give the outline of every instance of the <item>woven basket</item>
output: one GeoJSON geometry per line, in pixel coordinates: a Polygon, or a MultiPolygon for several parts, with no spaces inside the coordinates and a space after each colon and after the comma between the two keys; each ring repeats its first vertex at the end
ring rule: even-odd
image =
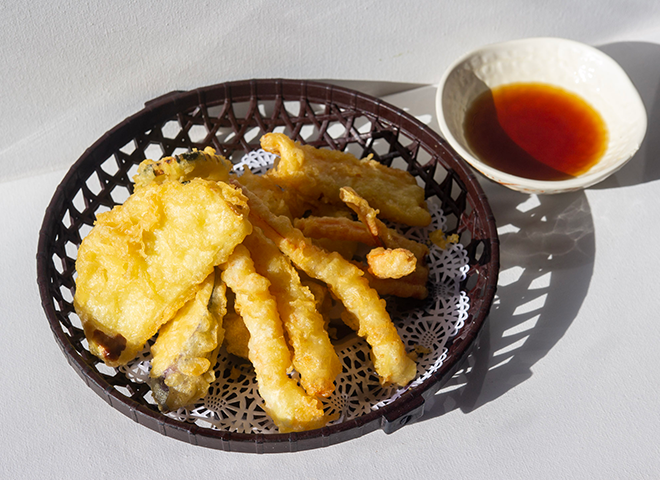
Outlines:
{"type": "Polygon", "coordinates": [[[355,438],[379,428],[389,433],[423,415],[425,403],[456,370],[474,342],[489,311],[494,296],[499,266],[499,250],[495,222],[485,195],[467,166],[434,131],[404,112],[380,100],[349,89],[308,81],[270,79],[225,83],[184,92],[173,92],[147,103],[144,109],[113,128],[88,149],[72,167],[57,189],[46,212],[39,239],[37,259],[38,281],[43,306],[56,340],[72,366],[89,386],[112,406],[137,422],[167,436],[195,444],[218,449],[251,452],[283,452],[321,447],[355,438]],[[259,146],[260,136],[269,131],[281,131],[298,141],[320,147],[350,151],[360,158],[370,154],[384,164],[406,169],[424,186],[427,197],[438,196],[447,219],[447,233],[458,233],[469,258],[469,270],[461,287],[469,295],[470,309],[464,327],[448,344],[447,356],[440,369],[419,385],[384,407],[353,419],[312,431],[284,434],[246,434],[205,428],[176,420],[160,413],[154,404],[144,400],[150,389],[145,383],[135,383],[123,375],[101,373],[100,360],[89,353],[83,330],[70,322],[75,284],[75,259],[78,245],[93,225],[96,214],[124,201],[132,191],[131,177],[142,160],[210,146],[234,162],[259,146]]]}

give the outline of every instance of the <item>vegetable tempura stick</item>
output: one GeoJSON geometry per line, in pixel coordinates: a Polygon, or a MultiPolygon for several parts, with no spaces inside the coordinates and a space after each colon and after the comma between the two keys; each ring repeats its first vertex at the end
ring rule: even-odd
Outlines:
{"type": "Polygon", "coordinates": [[[272,214],[261,200],[245,188],[243,193],[249,198],[250,214],[249,218],[254,225],[260,227],[264,232],[295,265],[310,276],[326,283],[333,293],[358,320],[359,324],[358,334],[366,339],[372,349],[372,357],[376,371],[381,378],[381,383],[393,383],[404,386],[416,376],[416,364],[407,354],[402,341],[385,308],[385,303],[369,285],[360,269],[336,253],[329,253],[313,245],[298,229],[294,228],[288,218],[272,214]]]}
{"type": "Polygon", "coordinates": [[[349,241],[355,241],[371,247],[404,248],[413,252],[418,259],[422,259],[430,252],[427,246],[406,237],[394,230],[389,228],[379,221],[384,230],[378,230],[376,234],[372,234],[369,228],[360,221],[356,221],[345,217],[327,217],[309,216],[307,217],[294,219],[294,226],[302,231],[305,236],[314,239],[323,239],[349,241]]]}
{"type": "Polygon", "coordinates": [[[158,337],[151,349],[153,355],[150,384],[157,402],[161,411],[175,410],[192,403],[205,396],[211,383],[216,379],[213,367],[217,358],[219,340],[218,335],[219,326],[217,317],[211,314],[208,307],[214,285],[215,274],[211,273],[201,285],[195,297],[186,304],[171,321],[164,325],[159,331],[158,337]]]}
{"type": "Polygon", "coordinates": [[[371,275],[365,266],[364,270],[365,276],[369,282],[370,286],[376,290],[381,295],[392,295],[403,298],[408,298],[425,299],[428,295],[427,283],[428,277],[428,268],[425,267],[425,270],[418,268],[412,273],[399,279],[381,279],[371,275]]]}
{"type": "Polygon", "coordinates": [[[260,140],[263,149],[280,156],[279,162],[266,174],[284,189],[294,189],[308,201],[330,204],[341,204],[339,197],[339,187],[351,186],[372,205],[380,210],[382,217],[397,222],[412,226],[426,226],[432,221],[424,197],[424,189],[418,185],[414,177],[409,172],[396,168],[387,167],[370,158],[360,160],[350,153],[305,145],[300,145],[282,133],[266,133],[260,140]]]}
{"type": "Polygon", "coordinates": [[[322,427],[327,421],[320,402],[306,393],[287,373],[291,366],[291,357],[283,335],[283,331],[275,300],[269,290],[270,284],[267,279],[257,273],[247,248],[242,245],[238,245],[224,266],[222,278],[235,295],[235,310],[241,315],[250,334],[250,339],[248,344],[249,358],[255,369],[260,394],[264,400],[266,410],[281,432],[299,431],[322,427]]]}
{"type": "Polygon", "coordinates": [[[387,227],[377,216],[379,211],[371,207],[367,201],[361,197],[350,187],[344,187],[340,189],[340,197],[358,216],[361,222],[368,230],[371,234],[379,240],[378,244],[373,246],[383,246],[391,249],[404,248],[412,252],[421,263],[429,251],[427,246],[409,239],[405,237],[396,231],[387,227]]]}
{"type": "Polygon", "coordinates": [[[290,343],[293,349],[293,365],[300,374],[302,387],[311,395],[329,396],[334,389],[334,380],[343,368],[324,327],[324,317],[317,311],[315,299],[310,290],[301,284],[299,275],[289,261],[279,250],[275,244],[266,237],[260,229],[255,228],[252,234],[244,239],[244,244],[249,249],[257,271],[271,282],[270,292],[277,298],[277,306],[290,343]]]}
{"type": "Polygon", "coordinates": [[[372,235],[370,231],[361,222],[345,217],[327,217],[309,216],[294,219],[294,226],[299,229],[307,237],[315,239],[321,238],[325,238],[333,240],[347,240],[359,242],[372,247],[383,246],[383,244],[377,236],[372,235]]]}

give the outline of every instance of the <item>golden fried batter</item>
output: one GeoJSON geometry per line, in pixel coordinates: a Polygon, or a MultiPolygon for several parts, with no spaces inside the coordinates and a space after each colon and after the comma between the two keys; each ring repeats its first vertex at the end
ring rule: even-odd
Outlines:
{"type": "Polygon", "coordinates": [[[217,358],[219,339],[217,317],[209,312],[209,303],[214,287],[215,273],[211,273],[201,285],[195,297],[185,304],[173,319],[160,328],[157,339],[151,349],[152,354],[151,385],[156,400],[161,411],[171,411],[192,403],[205,396],[211,383],[216,379],[213,367],[217,358]]]}
{"type": "Polygon", "coordinates": [[[375,247],[383,245],[378,236],[372,235],[365,225],[358,221],[345,217],[329,217],[309,216],[307,217],[294,219],[294,226],[300,230],[307,237],[314,239],[343,240],[359,242],[371,247],[375,247]]]}
{"type": "MultiPolygon", "coordinates": [[[[368,231],[374,238],[374,243],[393,250],[404,249],[410,251],[416,257],[416,265],[412,272],[401,277],[394,275],[390,278],[386,278],[383,268],[380,275],[370,268],[368,277],[370,285],[381,294],[389,294],[401,297],[411,297],[421,299],[428,297],[428,290],[426,286],[429,271],[425,258],[429,251],[427,246],[406,238],[394,230],[387,227],[377,216],[379,212],[371,207],[368,202],[349,187],[342,187],[340,191],[340,197],[357,215],[368,231]]],[[[386,264],[381,266],[386,268],[386,264]]]]}
{"type": "Polygon", "coordinates": [[[430,223],[431,217],[426,205],[423,188],[417,185],[415,178],[409,173],[400,169],[390,168],[370,159],[359,160],[349,153],[326,149],[317,149],[311,146],[298,144],[283,134],[269,133],[261,137],[261,145],[264,150],[280,156],[274,168],[266,174],[284,189],[292,188],[312,203],[341,204],[339,189],[345,186],[352,187],[374,207],[380,211],[383,218],[408,225],[425,226],[430,223]]]}
{"type": "Polygon", "coordinates": [[[160,183],[166,180],[176,180],[182,182],[197,178],[215,181],[227,181],[232,167],[231,163],[222,156],[218,156],[213,148],[207,147],[202,151],[196,150],[171,157],[165,157],[156,161],[148,159],[140,163],[137,174],[133,178],[136,190],[152,182],[160,183]]]}
{"type": "Polygon", "coordinates": [[[311,395],[329,396],[334,391],[334,380],[341,371],[342,366],[325,329],[325,320],[316,307],[316,301],[309,288],[302,285],[298,274],[287,257],[282,254],[274,243],[267,238],[259,228],[255,228],[243,243],[250,251],[256,270],[271,282],[270,290],[277,300],[277,307],[290,344],[293,350],[292,364],[300,375],[301,386],[311,395]]]}
{"type": "Polygon", "coordinates": [[[276,302],[269,290],[270,282],[256,271],[248,249],[242,245],[238,245],[223,268],[222,278],[235,295],[235,309],[243,319],[250,334],[248,349],[249,358],[254,367],[258,385],[258,390],[265,403],[265,408],[281,432],[300,431],[324,426],[327,421],[320,402],[309,395],[291,378],[287,374],[291,367],[291,356],[285,340],[281,321],[278,314],[276,302]]]}
{"type": "Polygon", "coordinates": [[[249,332],[242,318],[234,311],[230,311],[225,315],[223,324],[225,331],[225,346],[228,353],[232,354],[245,359],[249,359],[249,352],[248,347],[250,336],[249,332]]]}
{"type": "Polygon", "coordinates": [[[283,216],[275,216],[257,196],[244,189],[244,192],[249,199],[251,222],[262,230],[295,265],[310,276],[326,283],[334,295],[341,300],[345,307],[359,322],[358,334],[366,339],[372,350],[372,358],[376,372],[380,375],[382,383],[393,383],[404,386],[416,376],[416,364],[407,354],[403,343],[385,308],[385,303],[369,285],[360,269],[336,253],[329,253],[315,246],[294,227],[289,219],[283,216]]]}
{"type": "Polygon", "coordinates": [[[337,241],[358,242],[370,247],[404,248],[411,251],[419,260],[423,260],[429,251],[426,245],[407,238],[393,229],[389,228],[376,218],[375,223],[379,226],[375,235],[371,232],[369,227],[361,222],[343,217],[324,217],[310,216],[308,217],[294,219],[294,226],[300,230],[307,237],[314,239],[322,239],[330,241],[337,241]]]}
{"type": "Polygon", "coordinates": [[[413,253],[408,250],[400,248],[394,249],[385,249],[380,247],[371,250],[367,255],[367,260],[369,267],[369,272],[378,278],[385,279],[398,279],[410,274],[415,270],[417,262],[416,258],[413,253]]]}
{"type": "Polygon", "coordinates": [[[298,196],[282,189],[269,177],[262,175],[256,175],[247,168],[242,175],[235,177],[240,184],[247,187],[261,198],[269,207],[279,215],[284,215],[290,218],[300,215],[304,212],[306,207],[298,196]]]}
{"type": "Polygon", "coordinates": [[[404,248],[412,252],[421,263],[429,252],[428,246],[407,238],[396,231],[387,227],[378,217],[379,211],[371,206],[365,199],[358,195],[356,191],[349,187],[344,187],[340,189],[340,198],[344,202],[356,213],[360,221],[374,238],[372,246],[382,246],[393,249],[400,248],[404,248]]]}
{"type": "Polygon", "coordinates": [[[128,198],[125,203],[99,215],[94,227],[81,244],[76,263],[77,276],[74,306],[82,322],[91,352],[110,366],[122,365],[134,358],[148,339],[155,335],[161,325],[169,321],[184,304],[194,296],[201,282],[210,275],[216,265],[225,262],[232,251],[253,228],[247,219],[246,199],[239,190],[226,184],[194,179],[185,184],[170,180],[145,185],[128,198]]]}

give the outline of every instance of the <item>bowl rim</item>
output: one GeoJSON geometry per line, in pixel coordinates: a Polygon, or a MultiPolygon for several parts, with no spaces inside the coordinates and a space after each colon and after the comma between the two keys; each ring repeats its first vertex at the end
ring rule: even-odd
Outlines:
{"type": "Polygon", "coordinates": [[[187,91],[174,91],[146,102],[143,109],[122,121],[98,139],[71,167],[57,188],[46,210],[39,235],[37,258],[37,279],[43,308],[57,342],[70,364],[87,385],[113,407],[138,423],[162,434],[191,444],[229,451],[260,453],[296,451],[321,447],[353,439],[380,428],[389,433],[418,418],[424,413],[425,403],[458,368],[475,345],[494,299],[499,269],[499,242],[494,217],[485,195],[473,173],[436,132],[409,114],[377,98],[346,88],[305,80],[269,79],[254,79],[222,83],[187,91]],[[386,120],[405,134],[411,129],[417,130],[420,147],[439,149],[443,160],[451,159],[451,168],[459,174],[466,192],[474,203],[471,207],[483,218],[484,239],[489,255],[482,263],[475,265],[475,270],[492,268],[492,274],[480,284],[478,308],[468,313],[472,328],[462,329],[448,346],[447,359],[441,368],[421,383],[391,403],[369,413],[341,423],[303,432],[256,434],[249,434],[205,428],[193,423],[184,423],[155,411],[139,402],[120,393],[94,368],[88,364],[72,344],[69,336],[63,331],[51,292],[53,282],[52,239],[54,228],[60,220],[57,213],[65,209],[66,189],[85,179],[101,157],[112,150],[110,147],[134,128],[138,128],[190,105],[199,103],[212,95],[225,95],[225,100],[233,95],[253,96],[260,88],[267,92],[280,92],[285,86],[294,89],[304,96],[310,95],[355,108],[363,113],[370,113],[386,120]]]}
{"type": "Polygon", "coordinates": [[[611,57],[597,48],[578,41],[559,37],[541,36],[537,37],[523,38],[487,44],[465,53],[451,63],[445,70],[438,84],[435,99],[436,114],[441,134],[451,147],[473,167],[492,180],[510,188],[538,193],[559,193],[587,188],[603,180],[620,169],[633,158],[639,149],[646,135],[648,123],[648,117],[644,103],[636,87],[624,69],[611,57]],[[634,102],[641,115],[639,121],[642,126],[636,146],[619,159],[607,167],[597,171],[590,171],[570,179],[552,181],[531,179],[510,174],[488,165],[468,151],[453,135],[447,123],[442,103],[447,81],[451,74],[462,64],[477,55],[504,47],[517,48],[527,45],[543,43],[563,44],[579,48],[595,55],[620,74],[625,83],[629,86],[630,101],[634,102]]]}

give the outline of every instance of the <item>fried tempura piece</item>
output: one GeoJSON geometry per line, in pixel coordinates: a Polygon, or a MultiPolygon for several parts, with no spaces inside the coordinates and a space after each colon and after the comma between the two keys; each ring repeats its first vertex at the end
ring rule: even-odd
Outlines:
{"type": "Polygon", "coordinates": [[[385,308],[385,303],[369,285],[360,269],[336,253],[329,253],[315,246],[284,216],[275,216],[257,196],[244,189],[244,192],[249,199],[250,211],[250,219],[254,225],[260,227],[264,232],[296,266],[310,276],[326,283],[332,292],[356,318],[359,323],[358,334],[364,338],[371,347],[374,366],[383,383],[393,383],[404,386],[416,376],[416,364],[407,354],[403,343],[385,308]]]}
{"type": "Polygon", "coordinates": [[[248,346],[250,338],[250,334],[241,316],[234,312],[228,312],[224,318],[223,326],[225,330],[225,345],[227,352],[245,359],[249,359],[249,351],[248,346]]]}
{"type": "Polygon", "coordinates": [[[369,272],[378,278],[385,279],[397,279],[410,274],[415,270],[417,264],[417,260],[413,253],[408,250],[400,248],[394,249],[385,249],[381,247],[377,247],[369,252],[366,257],[369,267],[369,272]]]}
{"type": "Polygon", "coordinates": [[[315,239],[344,240],[348,240],[362,243],[371,247],[382,246],[377,236],[373,236],[369,231],[362,223],[346,217],[329,217],[309,216],[307,217],[294,219],[294,226],[300,230],[307,237],[315,239]]]}
{"type": "Polygon", "coordinates": [[[317,149],[311,146],[297,144],[283,134],[269,133],[261,137],[261,145],[264,150],[280,156],[274,167],[266,174],[282,187],[294,189],[310,202],[319,203],[340,204],[339,187],[351,186],[375,208],[379,210],[384,218],[407,225],[425,226],[430,223],[431,217],[426,205],[423,188],[417,185],[414,177],[406,171],[387,167],[369,158],[360,160],[351,154],[327,149],[317,149]]]}
{"type": "Polygon", "coordinates": [[[235,310],[241,315],[250,334],[250,339],[248,344],[249,358],[255,369],[259,392],[265,403],[266,410],[281,432],[300,431],[323,427],[327,421],[320,402],[315,398],[310,396],[291,378],[287,374],[291,367],[291,357],[285,339],[275,300],[269,290],[270,282],[256,272],[248,249],[242,245],[238,245],[223,268],[222,278],[235,295],[235,310]]]}
{"type": "Polygon", "coordinates": [[[366,199],[362,198],[356,191],[349,187],[344,187],[340,189],[340,197],[357,215],[361,222],[366,228],[373,238],[373,246],[383,246],[390,249],[403,248],[412,252],[419,261],[423,261],[425,256],[429,253],[428,246],[407,238],[399,233],[395,230],[388,227],[378,218],[379,211],[371,206],[366,199]]]}
{"type": "Polygon", "coordinates": [[[391,295],[403,298],[407,298],[424,299],[428,297],[428,290],[427,286],[428,276],[428,267],[420,268],[418,266],[414,272],[398,279],[381,279],[371,274],[366,267],[361,266],[365,273],[365,277],[368,281],[371,287],[375,289],[380,295],[391,295]]]}
{"type": "Polygon", "coordinates": [[[196,292],[200,283],[210,275],[216,265],[225,262],[233,249],[253,229],[247,218],[246,199],[238,189],[226,184],[194,179],[185,185],[173,180],[145,185],[128,198],[124,204],[98,216],[95,226],[81,244],[76,263],[77,277],[74,305],[83,325],[90,351],[110,366],[122,365],[134,358],[144,345],[196,292]]]}
{"type": "Polygon", "coordinates": [[[148,159],[140,163],[137,173],[133,178],[136,190],[152,182],[160,183],[168,179],[182,182],[195,178],[200,178],[215,181],[227,181],[232,167],[231,163],[222,156],[218,156],[213,148],[207,147],[202,151],[196,150],[171,157],[165,157],[156,161],[148,159]]]}
{"type": "Polygon", "coordinates": [[[369,232],[374,238],[374,243],[379,243],[390,249],[403,248],[412,252],[417,259],[416,266],[413,272],[398,279],[385,279],[377,275],[369,276],[370,284],[381,294],[389,294],[401,297],[411,297],[421,299],[428,297],[428,290],[426,286],[429,271],[425,258],[429,251],[427,246],[406,238],[394,230],[387,227],[377,216],[379,212],[371,207],[368,202],[349,187],[343,187],[340,192],[340,197],[353,210],[369,232]]]}
{"type": "Polygon", "coordinates": [[[312,239],[314,244],[329,252],[337,252],[343,257],[348,260],[352,260],[356,254],[359,246],[357,242],[338,240],[333,240],[325,238],[312,239]]]}
{"type": "Polygon", "coordinates": [[[371,247],[404,248],[414,253],[417,258],[421,260],[428,254],[428,246],[407,238],[377,219],[373,222],[378,227],[375,234],[362,222],[343,217],[324,217],[310,216],[308,217],[294,219],[294,226],[302,231],[305,236],[314,239],[340,240],[358,242],[371,247]]]}
{"type": "Polygon", "coordinates": [[[256,175],[246,168],[241,176],[235,177],[239,183],[252,191],[264,201],[272,211],[277,212],[278,215],[283,215],[292,218],[303,214],[306,208],[301,199],[296,195],[291,193],[289,190],[285,191],[280,187],[269,177],[262,175],[256,175]]]}
{"type": "Polygon", "coordinates": [[[173,411],[192,403],[205,396],[211,383],[215,380],[215,374],[212,368],[217,359],[219,340],[219,328],[217,318],[208,311],[211,295],[214,289],[215,271],[203,282],[195,297],[184,305],[174,318],[164,325],[159,331],[157,339],[151,349],[152,354],[151,385],[154,397],[161,411],[173,411]]]}
{"type": "Polygon", "coordinates": [[[223,320],[228,310],[227,290],[226,285],[221,278],[221,273],[218,267],[216,267],[214,273],[214,284],[208,305],[209,312],[215,319],[218,325],[218,332],[217,336],[219,345],[223,344],[224,335],[223,320]]]}
{"type": "Polygon", "coordinates": [[[267,238],[258,227],[242,242],[249,250],[257,272],[267,278],[270,283],[270,292],[275,296],[279,313],[293,351],[292,363],[294,367],[300,375],[300,383],[309,395],[327,397],[333,392],[335,379],[342,369],[339,359],[324,327],[325,323],[323,316],[317,311],[315,298],[309,289],[301,284],[300,278],[288,258],[284,256],[273,242],[267,238]]]}

